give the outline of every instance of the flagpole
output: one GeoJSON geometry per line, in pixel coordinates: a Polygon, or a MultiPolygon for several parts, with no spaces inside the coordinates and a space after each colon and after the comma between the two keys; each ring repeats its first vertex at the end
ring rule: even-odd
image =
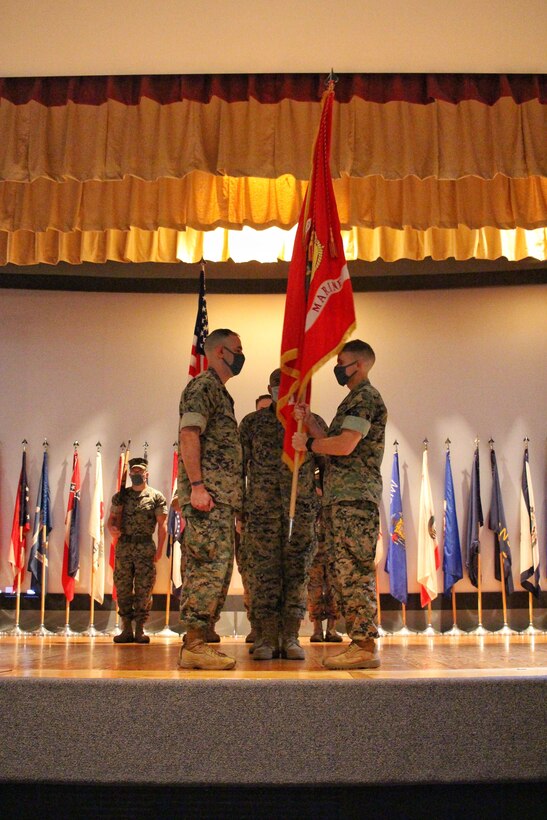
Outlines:
{"type": "MultiPolygon", "coordinates": [[[[292,534],[294,522],[295,514],[298,485],[298,479],[300,464],[302,457],[300,451],[295,451],[293,472],[292,476],[291,491],[289,510],[289,521],[288,540],[290,541],[292,534]]],[[[302,433],[303,423],[300,418],[297,424],[297,432],[302,433]]]]}
{"type": "MultiPolygon", "coordinates": [[[[1,635],[16,637],[21,637],[30,634],[20,627],[20,602],[21,596],[22,572],[19,566],[17,567],[18,571],[17,577],[16,600],[15,620],[14,625],[11,629],[1,631],[1,635]]],[[[23,540],[24,527],[20,524],[19,529],[19,542],[20,550],[23,540]]],[[[25,438],[22,442],[23,450],[25,454],[28,441],[25,438]]],[[[25,561],[23,561],[23,572],[24,570],[25,561]]],[[[18,493],[20,489],[18,485],[18,493]]]]}
{"type": "MultiPolygon", "coordinates": [[[[46,637],[53,634],[50,630],[45,627],[45,608],[46,586],[46,579],[48,544],[47,526],[45,520],[42,525],[42,535],[43,551],[42,555],[41,582],[40,626],[30,634],[40,637],[46,637]]],[[[47,450],[49,445],[47,439],[43,440],[44,454],[47,450]]]]}
{"type": "MultiPolygon", "coordinates": [[[[95,601],[94,596],[95,576],[96,574],[94,556],[94,540],[92,536],[91,541],[91,568],[90,591],[90,620],[88,628],[82,634],[82,636],[95,638],[107,634],[95,628],[94,621],[95,601]]],[[[96,444],[97,454],[100,454],[102,446],[101,442],[99,440],[96,444]]]]}
{"type": "Polygon", "coordinates": [[[398,630],[392,633],[393,637],[407,637],[416,634],[413,630],[411,630],[407,627],[406,610],[406,606],[403,602],[401,605],[402,622],[403,626],[398,630]]]}
{"type": "MultiPolygon", "coordinates": [[[[478,636],[484,636],[490,633],[488,629],[487,631],[482,624],[482,587],[481,553],[480,546],[477,555],[477,597],[478,626],[468,634],[478,636]]],[[[479,437],[476,437],[474,444],[476,449],[479,447],[479,437]]]]}
{"type": "Polygon", "coordinates": [[[376,566],[375,573],[376,594],[377,608],[377,630],[379,637],[385,637],[390,635],[391,633],[383,628],[382,623],[382,619],[381,606],[379,585],[378,570],[376,566]]]}
{"type": "MultiPolygon", "coordinates": [[[[65,609],[65,626],[58,630],[57,634],[64,637],[72,637],[79,634],[71,629],[69,621],[70,621],[70,602],[65,596],[66,600],[65,609]]],[[[77,453],[79,445],[79,441],[74,441],[73,445],[75,453],[77,453]]]]}
{"type": "MultiPolygon", "coordinates": [[[[155,637],[179,637],[178,633],[170,629],[169,625],[170,617],[172,582],[172,577],[174,557],[174,542],[172,534],[168,533],[168,540],[166,552],[169,552],[170,556],[166,594],[165,623],[163,629],[155,634],[155,637]]],[[[173,442],[174,454],[177,452],[178,442],[173,442]]],[[[173,479],[171,484],[174,484],[173,479]]],[[[172,504],[173,499],[172,497],[171,502],[172,504]]]]}
{"type": "MultiPolygon", "coordinates": [[[[466,632],[458,627],[457,620],[457,601],[456,596],[455,585],[453,583],[451,593],[451,600],[453,624],[451,629],[444,633],[444,634],[452,637],[466,634],[466,632]]],[[[449,458],[450,456],[450,449],[451,441],[448,437],[445,441],[446,450],[449,458]]],[[[451,467],[450,472],[451,474],[451,467]]]]}

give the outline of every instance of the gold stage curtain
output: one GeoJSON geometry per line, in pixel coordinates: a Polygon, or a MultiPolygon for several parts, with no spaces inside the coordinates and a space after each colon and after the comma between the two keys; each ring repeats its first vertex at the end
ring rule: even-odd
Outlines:
{"type": "MultiPolygon", "coordinates": [[[[69,103],[65,106],[46,107],[34,100],[22,106],[3,100],[0,106],[0,179],[27,183],[42,177],[61,182],[67,180],[120,180],[129,175],[145,180],[182,177],[195,170],[234,177],[261,177],[273,179],[289,174],[302,181],[309,178],[312,147],[320,116],[320,103],[284,100],[274,105],[250,101],[229,103],[214,97],[208,104],[186,101],[165,105],[143,98],[136,107],[110,100],[99,106],[69,103]]],[[[470,175],[489,180],[499,174],[514,178],[546,174],[545,107],[536,99],[520,104],[504,96],[491,107],[469,99],[455,105],[438,100],[426,106],[397,101],[381,104],[354,98],[347,103],[335,103],[333,111],[331,170],[333,178],[379,176],[389,179],[401,179],[411,174],[419,178],[456,179],[470,175]]]]}
{"type": "MultiPolygon", "coordinates": [[[[238,229],[247,226],[290,228],[297,223],[308,183],[287,175],[274,179],[219,176],[195,171],[181,179],[162,179],[150,182],[130,177],[120,181],[57,182],[42,178],[29,183],[0,182],[0,230],[71,231],[139,228],[150,231],[159,228],[209,230],[216,227],[238,229]]],[[[412,175],[400,180],[387,180],[380,176],[362,178],[346,177],[333,181],[341,224],[343,228],[387,226],[398,229],[409,227],[422,231],[430,227],[457,228],[460,224],[472,228],[489,227],[533,229],[544,225],[547,211],[547,177],[509,178],[499,174],[490,181],[469,175],[458,180],[420,179],[412,175]]]]}
{"type": "MultiPolygon", "coordinates": [[[[0,78],[0,263],[148,261],[243,258],[287,259],[292,249],[292,235],[306,188],[324,81],[319,75],[183,75],[162,77],[0,78]]],[[[470,258],[546,258],[545,233],[547,218],[546,81],[544,75],[353,75],[341,75],[334,108],[331,170],[349,258],[373,259],[470,258]]]]}
{"type": "MultiPolygon", "coordinates": [[[[0,264],[32,265],[42,263],[54,265],[61,261],[76,264],[84,262],[105,263],[109,261],[126,262],[198,262],[202,257],[210,261],[227,261],[244,262],[253,260],[261,262],[290,261],[295,230],[283,231],[275,227],[259,231],[248,227],[238,231],[221,228],[205,232],[189,228],[185,231],[163,228],[151,231],[134,228],[124,231],[117,230],[60,232],[51,229],[40,233],[22,230],[12,232],[0,231],[0,264]]],[[[457,229],[432,228],[422,231],[409,228],[398,230],[389,227],[357,228],[342,232],[347,260],[375,261],[380,258],[389,262],[401,259],[421,260],[429,257],[436,260],[452,258],[457,260],[505,258],[518,261],[529,257],[541,260],[547,258],[547,228],[503,230],[492,228],[470,229],[460,225],[457,229]]]]}

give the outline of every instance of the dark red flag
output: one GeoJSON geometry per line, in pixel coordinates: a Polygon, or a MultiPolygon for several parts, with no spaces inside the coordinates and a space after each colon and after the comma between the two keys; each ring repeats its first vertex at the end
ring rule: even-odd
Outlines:
{"type": "Polygon", "coordinates": [[[331,132],[334,86],[331,82],[323,97],[320,124],[313,152],[313,165],[306,196],[300,216],[289,270],[281,351],[281,367],[282,373],[277,410],[277,414],[285,429],[283,457],[292,468],[294,464],[294,451],[291,440],[297,424],[292,417],[292,405],[297,401],[310,399],[312,375],[327,361],[337,354],[356,326],[352,288],[344,253],[339,220],[330,171],[331,132]]]}

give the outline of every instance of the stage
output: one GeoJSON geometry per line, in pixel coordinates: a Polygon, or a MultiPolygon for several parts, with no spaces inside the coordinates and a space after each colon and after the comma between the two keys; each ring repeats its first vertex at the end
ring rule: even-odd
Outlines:
{"type": "Polygon", "coordinates": [[[382,665],[378,670],[328,671],[321,666],[323,656],[340,651],[340,645],[302,643],[306,650],[306,661],[253,662],[243,638],[223,639],[221,649],[237,657],[237,668],[228,672],[178,671],[176,665],[181,638],[153,638],[150,645],[114,645],[111,638],[15,638],[3,636],[0,640],[0,705],[3,713],[0,778],[5,783],[142,784],[200,786],[360,786],[530,782],[543,780],[547,773],[545,738],[547,659],[547,636],[384,637],[380,642],[382,665]]]}

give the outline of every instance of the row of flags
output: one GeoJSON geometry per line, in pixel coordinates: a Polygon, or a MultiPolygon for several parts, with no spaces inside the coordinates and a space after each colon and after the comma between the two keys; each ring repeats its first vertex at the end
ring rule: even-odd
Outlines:
{"type": "MultiPolygon", "coordinates": [[[[417,580],[420,587],[421,604],[423,608],[438,596],[438,570],[441,566],[439,542],[436,528],[428,465],[428,451],[426,446],[423,453],[417,548],[417,580]]],[[[398,450],[393,457],[390,488],[389,541],[384,568],[389,577],[391,595],[404,605],[408,600],[407,558],[404,521],[402,505],[398,450]]],[[[528,446],[524,452],[520,502],[520,583],[523,588],[538,598],[540,593],[540,564],[534,498],[530,472],[528,446]]],[[[463,578],[462,548],[456,510],[450,451],[447,449],[445,464],[443,524],[443,594],[449,598],[456,583],[463,578]]],[[[503,582],[507,593],[513,593],[512,560],[495,451],[491,446],[492,493],[488,525],[494,534],[494,569],[496,579],[501,582],[503,568],[503,582]]],[[[480,587],[479,564],[481,528],[484,524],[480,488],[479,451],[477,446],[474,453],[471,477],[466,531],[463,548],[470,581],[476,587],[480,587]]],[[[382,562],[382,549],[377,549],[377,566],[382,562]]]]}

